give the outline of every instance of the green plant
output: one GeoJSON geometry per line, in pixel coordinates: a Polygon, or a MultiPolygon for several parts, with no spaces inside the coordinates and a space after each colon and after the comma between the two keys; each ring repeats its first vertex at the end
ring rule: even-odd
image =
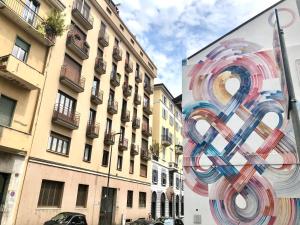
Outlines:
{"type": "Polygon", "coordinates": [[[60,12],[56,10],[52,11],[48,18],[46,20],[44,24],[46,34],[57,36],[61,36],[66,29],[65,22],[65,14],[63,14],[60,12]]]}

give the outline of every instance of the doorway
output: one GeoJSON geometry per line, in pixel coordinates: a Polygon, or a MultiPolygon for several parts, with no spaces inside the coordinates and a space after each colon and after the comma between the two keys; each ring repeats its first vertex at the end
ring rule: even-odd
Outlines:
{"type": "Polygon", "coordinates": [[[99,225],[112,225],[114,221],[115,208],[116,202],[116,193],[117,193],[115,188],[109,188],[103,187],[102,190],[101,205],[100,214],[99,225]],[[107,199],[106,197],[107,194],[107,199]]]}
{"type": "Polygon", "coordinates": [[[151,213],[152,219],[156,219],[156,208],[157,200],[157,196],[156,192],[153,192],[152,195],[151,209],[151,213]]]}
{"type": "Polygon", "coordinates": [[[4,208],[6,197],[7,192],[9,183],[10,175],[11,174],[4,173],[0,173],[0,225],[1,223],[1,222],[3,214],[4,208]]]}

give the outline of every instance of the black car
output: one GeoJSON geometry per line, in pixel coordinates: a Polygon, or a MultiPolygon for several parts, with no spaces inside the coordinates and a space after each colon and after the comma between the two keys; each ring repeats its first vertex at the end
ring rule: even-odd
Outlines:
{"type": "Polygon", "coordinates": [[[127,225],[154,225],[152,222],[144,219],[140,219],[136,220],[132,222],[131,222],[127,225]]]}
{"type": "Polygon", "coordinates": [[[58,214],[50,220],[44,223],[44,225],[87,225],[86,219],[84,214],[68,212],[64,212],[58,214]]]}
{"type": "Polygon", "coordinates": [[[164,217],[157,219],[156,223],[153,225],[165,225],[169,224],[176,225],[184,225],[183,221],[181,219],[177,218],[176,219],[170,218],[162,218],[164,217]]]}

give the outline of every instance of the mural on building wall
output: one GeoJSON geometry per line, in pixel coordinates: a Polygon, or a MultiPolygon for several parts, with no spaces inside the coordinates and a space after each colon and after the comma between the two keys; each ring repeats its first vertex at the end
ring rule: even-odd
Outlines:
{"type": "MultiPolygon", "coordinates": [[[[237,37],[219,41],[197,64],[190,66],[186,71],[184,79],[188,79],[188,89],[183,91],[185,102],[183,109],[185,141],[184,157],[185,183],[195,194],[202,197],[203,201],[199,203],[199,208],[204,204],[209,204],[211,215],[205,216],[213,218],[202,224],[248,224],[300,224],[300,197],[298,190],[300,186],[300,171],[297,165],[298,159],[291,120],[287,119],[287,94],[284,77],[281,71],[280,49],[278,45],[278,35],[274,27],[273,42],[273,49],[266,50],[263,45],[251,42],[251,35],[243,37],[237,37]]],[[[286,28],[293,25],[296,15],[295,11],[285,8],[279,10],[286,12],[291,20],[282,27],[286,28]]],[[[267,23],[274,24],[274,16],[272,12],[267,23]]]]}

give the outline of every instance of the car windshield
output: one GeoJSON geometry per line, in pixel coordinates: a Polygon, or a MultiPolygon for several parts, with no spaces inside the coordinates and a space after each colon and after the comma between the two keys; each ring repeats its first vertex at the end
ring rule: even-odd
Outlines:
{"type": "Polygon", "coordinates": [[[61,213],[57,215],[51,219],[52,221],[59,222],[68,222],[72,217],[71,215],[63,213],[61,213]]]}

